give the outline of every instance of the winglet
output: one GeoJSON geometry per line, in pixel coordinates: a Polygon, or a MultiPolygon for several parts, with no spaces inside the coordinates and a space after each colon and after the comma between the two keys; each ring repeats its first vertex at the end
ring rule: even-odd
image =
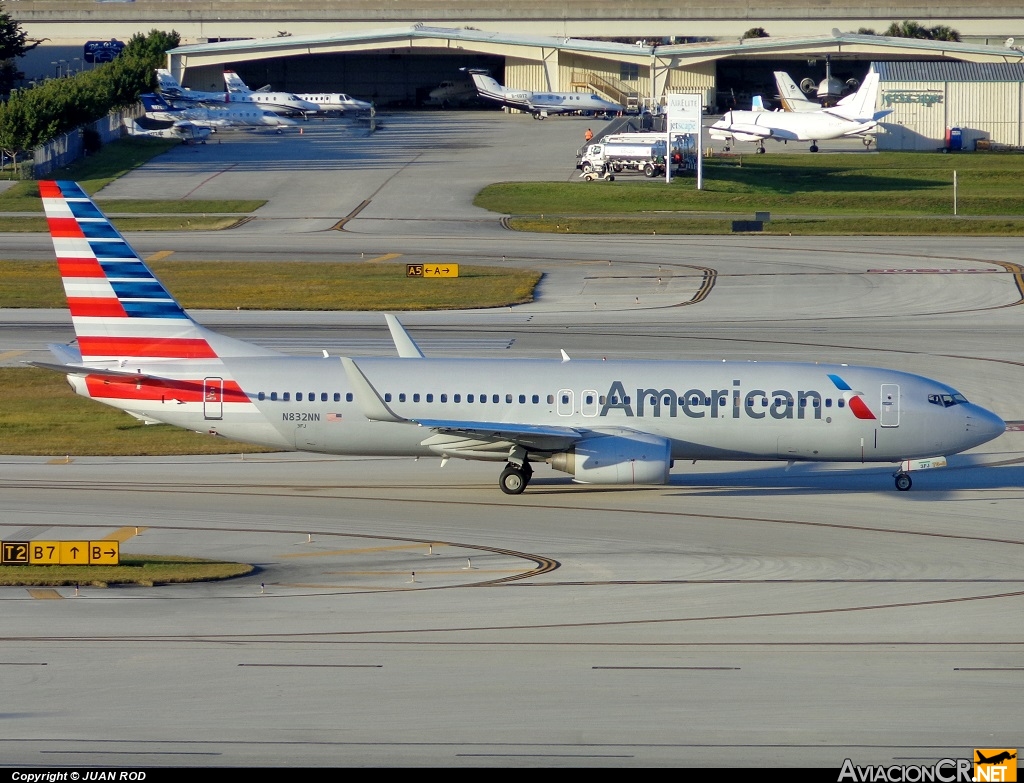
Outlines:
{"type": "Polygon", "coordinates": [[[396,316],[389,314],[385,314],[385,318],[398,354],[402,358],[424,358],[424,355],[418,346],[405,329],[396,316]]]}
{"type": "Polygon", "coordinates": [[[354,392],[356,401],[365,417],[372,421],[399,422],[407,422],[408,420],[398,416],[390,408],[351,358],[345,357],[340,357],[348,380],[354,392]]]}

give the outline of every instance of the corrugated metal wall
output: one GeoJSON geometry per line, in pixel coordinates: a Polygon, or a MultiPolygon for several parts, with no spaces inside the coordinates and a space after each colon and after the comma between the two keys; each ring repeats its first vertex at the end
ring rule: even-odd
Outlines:
{"type": "Polygon", "coordinates": [[[704,93],[703,106],[709,106],[714,105],[717,88],[716,62],[707,62],[692,66],[686,70],[674,69],[670,72],[668,82],[666,86],[666,92],[689,92],[700,91],[704,93]]]}
{"type": "Polygon", "coordinates": [[[1024,77],[1018,68],[989,65],[985,68],[963,63],[876,63],[875,67],[881,75],[880,108],[893,110],[880,123],[885,132],[877,135],[879,150],[934,150],[945,146],[947,128],[961,128],[964,150],[974,150],[977,140],[988,140],[996,144],[1024,147],[1022,124],[1024,117],[1024,77]]]}

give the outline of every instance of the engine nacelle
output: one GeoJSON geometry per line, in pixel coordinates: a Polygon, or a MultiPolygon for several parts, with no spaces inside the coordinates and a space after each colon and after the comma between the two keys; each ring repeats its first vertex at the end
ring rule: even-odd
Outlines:
{"type": "Polygon", "coordinates": [[[553,469],[572,474],[578,482],[600,484],[666,484],[669,480],[669,472],[672,465],[670,442],[664,438],[637,432],[624,432],[616,435],[599,435],[579,442],[571,450],[554,454],[548,461],[553,469]]]}

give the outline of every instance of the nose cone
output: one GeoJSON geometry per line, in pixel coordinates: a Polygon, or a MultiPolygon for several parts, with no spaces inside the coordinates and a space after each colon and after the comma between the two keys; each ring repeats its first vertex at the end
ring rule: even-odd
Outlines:
{"type": "Polygon", "coordinates": [[[977,405],[969,405],[966,411],[966,430],[974,446],[983,444],[1003,434],[1006,428],[1005,422],[997,415],[977,405]]]}

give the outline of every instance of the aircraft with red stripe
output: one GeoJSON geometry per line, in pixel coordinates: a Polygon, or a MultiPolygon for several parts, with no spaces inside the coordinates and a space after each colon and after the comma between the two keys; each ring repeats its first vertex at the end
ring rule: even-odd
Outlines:
{"type": "Polygon", "coordinates": [[[657,361],[542,359],[427,359],[396,317],[386,316],[398,356],[364,358],[286,355],[210,331],[192,319],[75,182],[40,182],[41,193],[77,339],[70,345],[50,345],[57,361],[33,363],[66,374],[75,392],[143,419],[279,449],[353,455],[434,456],[505,463],[498,486],[509,495],[524,491],[536,465],[545,463],[584,484],[666,484],[675,460],[765,460],[894,463],[897,489],[910,489],[909,469],[942,466],[945,456],[981,445],[1005,431],[1005,422],[944,383],[909,373],[873,367],[756,361],[657,361]]]}

